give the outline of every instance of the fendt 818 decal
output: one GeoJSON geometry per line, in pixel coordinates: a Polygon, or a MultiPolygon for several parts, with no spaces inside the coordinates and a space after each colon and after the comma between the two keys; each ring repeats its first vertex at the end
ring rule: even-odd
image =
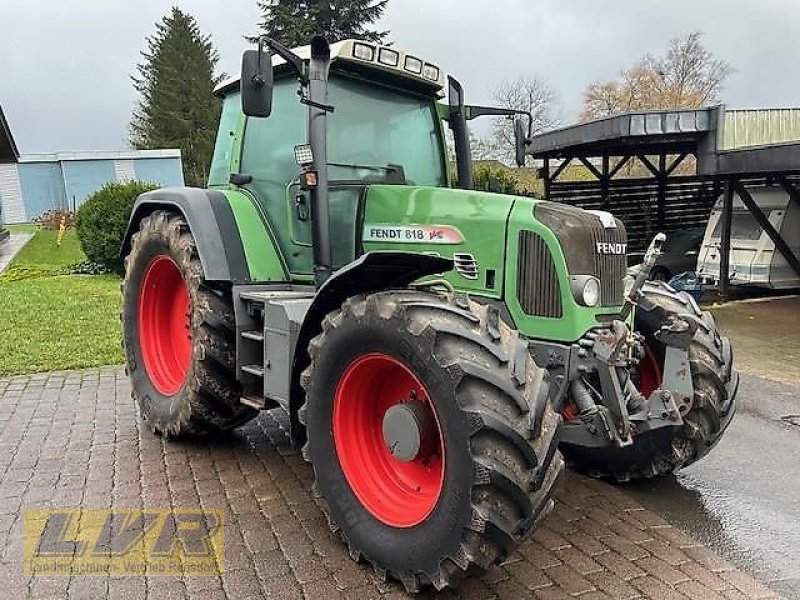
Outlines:
{"type": "Polygon", "coordinates": [[[464,241],[463,235],[457,228],[446,225],[405,225],[381,224],[365,224],[363,232],[363,241],[380,242],[388,241],[398,243],[458,244],[464,241]]]}

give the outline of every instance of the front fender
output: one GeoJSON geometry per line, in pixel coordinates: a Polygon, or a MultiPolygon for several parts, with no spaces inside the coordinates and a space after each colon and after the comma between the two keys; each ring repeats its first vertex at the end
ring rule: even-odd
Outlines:
{"type": "Polygon", "coordinates": [[[350,296],[375,292],[381,290],[406,287],[419,278],[448,271],[453,268],[453,260],[439,256],[397,251],[376,251],[366,253],[335,272],[318,290],[301,326],[293,359],[290,399],[290,412],[293,440],[297,443],[304,443],[304,429],[297,419],[297,412],[302,404],[304,395],[299,383],[300,374],[308,365],[310,361],[307,351],[308,344],[322,329],[322,321],[327,314],[338,307],[350,296]]]}
{"type": "Polygon", "coordinates": [[[222,192],[186,187],[175,187],[155,190],[141,195],[136,200],[122,244],[120,253],[123,258],[129,253],[132,235],[139,229],[140,221],[155,210],[164,209],[182,214],[188,223],[195,242],[206,280],[213,281],[228,281],[238,283],[246,283],[250,281],[250,276],[242,242],[230,204],[222,192]]]}

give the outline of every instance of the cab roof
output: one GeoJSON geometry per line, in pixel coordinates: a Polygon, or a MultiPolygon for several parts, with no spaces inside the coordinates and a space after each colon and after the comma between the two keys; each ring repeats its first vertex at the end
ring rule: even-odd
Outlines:
{"type": "MultiPolygon", "coordinates": [[[[417,87],[421,85],[430,89],[439,97],[443,97],[443,92],[445,75],[439,66],[396,48],[354,39],[348,39],[330,44],[331,65],[350,66],[361,71],[370,71],[376,75],[408,80],[417,87]]],[[[215,88],[214,94],[221,97],[234,90],[239,90],[240,76],[227,78],[215,88]]],[[[292,49],[303,60],[310,60],[310,44],[292,49]]],[[[286,64],[286,60],[273,53],[272,60],[273,67],[279,67],[286,64]]]]}

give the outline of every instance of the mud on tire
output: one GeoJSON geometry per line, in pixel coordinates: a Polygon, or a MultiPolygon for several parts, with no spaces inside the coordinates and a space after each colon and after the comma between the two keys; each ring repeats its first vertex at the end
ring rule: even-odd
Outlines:
{"type": "Polygon", "coordinates": [[[435,294],[411,291],[397,291],[354,296],[324,319],[323,330],[309,345],[311,363],[301,377],[307,400],[298,414],[309,435],[303,454],[314,466],[317,488],[332,529],[347,544],[351,558],[368,560],[381,577],[399,579],[410,593],[430,584],[437,589],[452,586],[464,576],[487,569],[505,558],[552,509],[552,492],[563,471],[563,461],[557,449],[557,431],[560,418],[550,407],[542,379],[547,375],[535,365],[515,332],[504,325],[495,311],[458,297],[450,300],[435,294]],[[337,455],[332,424],[333,400],[348,365],[371,353],[382,353],[402,362],[427,389],[439,423],[444,450],[444,474],[440,495],[430,514],[415,526],[393,527],[375,517],[356,497],[337,455]]]}
{"type": "MultiPolygon", "coordinates": [[[[717,444],[735,412],[735,397],[738,386],[738,375],[733,368],[733,352],[728,338],[721,336],[713,316],[709,312],[700,310],[694,299],[684,292],[677,292],[664,282],[646,282],[643,291],[648,299],[668,310],[685,315],[699,324],[689,350],[691,374],[695,393],[690,409],[683,415],[683,426],[662,428],[636,436],[633,445],[623,448],[614,447],[593,449],[562,445],[562,450],[568,460],[593,477],[611,477],[621,482],[654,477],[671,473],[691,464],[703,457],[717,444]]],[[[659,367],[663,370],[665,346],[653,336],[663,324],[656,313],[637,310],[635,317],[635,329],[645,335],[645,342],[653,354],[659,367]]]]}
{"type": "Polygon", "coordinates": [[[206,282],[193,237],[184,217],[164,211],[156,211],[141,220],[139,231],[132,236],[131,251],[125,259],[125,276],[123,284],[123,341],[127,371],[131,381],[133,398],[139,405],[144,418],[154,432],[175,438],[207,435],[233,429],[256,416],[256,411],[239,403],[240,389],[235,373],[235,325],[230,289],[206,282]],[[177,392],[168,396],[158,392],[144,365],[139,332],[139,301],[144,274],[151,262],[159,256],[169,257],[177,266],[188,289],[190,308],[191,361],[183,384],[177,392]]]}

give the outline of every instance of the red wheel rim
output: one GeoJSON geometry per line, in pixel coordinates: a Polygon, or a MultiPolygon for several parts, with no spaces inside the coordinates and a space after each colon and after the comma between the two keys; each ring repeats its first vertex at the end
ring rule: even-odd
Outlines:
{"type": "Polygon", "coordinates": [[[656,389],[660,388],[662,381],[662,374],[657,359],[649,347],[645,345],[645,353],[644,358],[640,361],[638,366],[639,382],[639,390],[645,397],[649,397],[656,389]]]}
{"type": "Polygon", "coordinates": [[[139,301],[139,339],[145,368],[156,390],[163,395],[170,396],[178,392],[183,385],[191,362],[192,347],[191,338],[191,316],[189,291],[179,268],[172,258],[162,255],[152,260],[145,270],[139,301]]]}
{"type": "Polygon", "coordinates": [[[444,447],[441,429],[435,409],[425,388],[409,368],[393,357],[380,353],[371,353],[358,358],[347,367],[336,388],[333,409],[333,434],[337,455],[344,474],[355,495],[366,509],[376,518],[387,525],[404,528],[413,527],[428,517],[435,507],[442,492],[444,476],[444,447]],[[428,439],[425,451],[410,462],[403,462],[394,457],[384,442],[382,426],[385,413],[391,406],[414,399],[425,404],[434,417],[436,439],[428,439]]]}

